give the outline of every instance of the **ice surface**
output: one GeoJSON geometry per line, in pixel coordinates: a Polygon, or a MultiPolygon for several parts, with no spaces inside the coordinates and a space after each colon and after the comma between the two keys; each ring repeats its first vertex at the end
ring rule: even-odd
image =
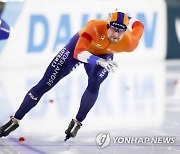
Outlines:
{"type": "MultiPolygon", "coordinates": [[[[65,136],[64,132],[72,118],[74,118],[78,110],[80,98],[87,84],[87,78],[85,72],[81,66],[70,75],[58,83],[53,89],[43,96],[38,105],[27,114],[21,122],[19,128],[7,137],[0,139],[0,154],[32,154],[36,153],[49,154],[97,154],[120,154],[179,154],[180,152],[180,65],[180,61],[168,61],[159,63],[143,64],[122,64],[117,73],[109,75],[108,79],[102,84],[100,93],[97,102],[86,118],[81,129],[76,137],[65,142],[63,141],[65,136]],[[136,143],[126,144],[113,143],[113,137],[160,137],[175,137],[175,143],[164,144],[160,143],[154,144],[140,144],[136,143]],[[102,149],[97,145],[95,140],[97,135],[103,132],[109,132],[111,139],[111,143],[106,147],[102,149]],[[20,143],[18,139],[22,136],[25,137],[25,141],[20,143]],[[53,98],[53,102],[49,101],[53,98]]],[[[43,74],[44,69],[29,69],[23,70],[0,70],[0,125],[4,124],[9,118],[18,108],[24,96],[29,89],[39,81],[43,74]]]]}

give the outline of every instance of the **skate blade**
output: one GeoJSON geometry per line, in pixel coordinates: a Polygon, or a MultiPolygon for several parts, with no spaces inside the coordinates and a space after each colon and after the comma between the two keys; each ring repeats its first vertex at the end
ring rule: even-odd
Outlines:
{"type": "Polygon", "coordinates": [[[70,137],[68,134],[64,140],[66,142],[70,137]]]}

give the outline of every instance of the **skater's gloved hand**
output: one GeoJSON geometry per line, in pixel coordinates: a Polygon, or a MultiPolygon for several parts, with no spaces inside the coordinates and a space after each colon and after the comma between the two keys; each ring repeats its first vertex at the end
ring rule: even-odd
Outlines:
{"type": "Polygon", "coordinates": [[[115,70],[117,70],[118,66],[118,65],[115,61],[111,60],[106,60],[101,58],[97,60],[97,64],[104,68],[109,72],[113,72],[114,74],[115,70]]]}

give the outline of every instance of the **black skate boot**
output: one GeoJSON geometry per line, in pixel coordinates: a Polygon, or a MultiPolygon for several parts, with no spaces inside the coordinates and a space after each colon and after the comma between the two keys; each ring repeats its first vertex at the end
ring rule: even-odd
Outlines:
{"type": "Polygon", "coordinates": [[[71,137],[75,137],[78,131],[82,125],[78,120],[74,119],[72,119],[69,125],[67,130],[65,132],[66,136],[65,141],[71,137]]]}
{"type": "Polygon", "coordinates": [[[0,137],[4,137],[2,136],[6,137],[7,136],[13,131],[17,128],[19,127],[19,125],[17,121],[17,119],[16,121],[13,117],[11,120],[10,118],[10,121],[6,123],[6,124],[1,127],[0,128],[0,137]]]}

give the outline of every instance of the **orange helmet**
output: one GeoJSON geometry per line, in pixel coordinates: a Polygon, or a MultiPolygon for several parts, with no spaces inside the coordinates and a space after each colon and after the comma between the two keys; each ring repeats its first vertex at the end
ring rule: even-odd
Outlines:
{"type": "Polygon", "coordinates": [[[109,25],[110,26],[111,26],[121,29],[127,29],[127,28],[129,21],[128,16],[122,12],[116,12],[112,13],[110,18],[109,25]]]}

